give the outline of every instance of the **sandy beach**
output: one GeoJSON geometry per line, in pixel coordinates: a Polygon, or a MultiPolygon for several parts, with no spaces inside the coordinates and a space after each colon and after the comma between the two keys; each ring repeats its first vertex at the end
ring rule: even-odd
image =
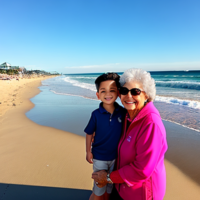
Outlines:
{"type": "MultiPolygon", "coordinates": [[[[38,125],[26,117],[25,113],[35,106],[29,99],[41,92],[38,88],[44,78],[36,78],[34,79],[27,79],[7,81],[0,81],[0,172],[0,183],[7,184],[12,184],[32,186],[44,186],[49,187],[88,190],[92,190],[92,179],[91,181],[92,166],[85,161],[85,137],[68,132],[49,127],[38,125]]],[[[165,122],[167,133],[169,149],[167,153],[165,162],[167,173],[167,191],[164,200],[196,200],[200,199],[200,162],[199,158],[200,148],[200,136],[195,132],[191,134],[191,130],[169,122],[165,122]]],[[[0,191],[0,198],[6,190],[6,185],[4,190],[0,191]]],[[[83,197],[79,199],[88,199],[83,197]]]]}
{"type": "Polygon", "coordinates": [[[0,134],[0,183],[46,186],[65,188],[72,188],[87,189],[91,190],[92,184],[91,178],[92,166],[86,163],[85,158],[85,141],[83,137],[67,132],[51,128],[38,125],[28,119],[25,115],[25,113],[35,106],[28,100],[40,92],[38,88],[41,83],[41,79],[36,79],[26,80],[24,79],[19,81],[10,81],[12,82],[2,81],[0,84],[0,93],[3,94],[0,101],[6,103],[1,103],[0,106],[1,111],[0,124],[1,129],[0,134]],[[13,94],[17,95],[14,100],[15,106],[12,105],[13,94]]]}

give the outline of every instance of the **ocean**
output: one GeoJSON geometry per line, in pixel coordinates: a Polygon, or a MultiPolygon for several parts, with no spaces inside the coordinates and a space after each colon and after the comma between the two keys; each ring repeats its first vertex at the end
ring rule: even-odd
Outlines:
{"type": "MultiPolygon", "coordinates": [[[[154,102],[155,105],[159,111],[163,120],[170,121],[200,132],[200,122],[199,118],[200,114],[200,71],[160,71],[156,72],[150,72],[153,79],[155,79],[156,87],[156,98],[154,102]]],[[[67,106],[66,102],[69,101],[68,108],[65,112],[68,113],[74,104],[80,110],[85,105],[86,111],[88,107],[89,111],[91,111],[98,106],[99,102],[96,97],[96,89],[94,83],[95,79],[102,73],[88,73],[86,74],[66,74],[61,76],[46,80],[41,83],[44,85],[39,88],[45,93],[41,93],[32,99],[33,103],[35,104],[35,108],[28,112],[27,115],[30,119],[42,125],[46,125],[58,128],[62,125],[52,125],[53,120],[50,120],[52,122],[47,122],[48,120],[44,120],[45,114],[41,114],[43,118],[38,118],[35,113],[42,113],[43,107],[49,105],[48,109],[52,107],[63,107],[56,115],[56,118],[64,122],[63,115],[61,115],[62,110],[67,106]],[[48,104],[50,97],[52,100],[52,97],[62,99],[62,103],[58,103],[56,100],[52,101],[51,106],[48,104]]],[[[63,128],[63,125],[60,129],[73,132],[73,129],[63,128]]],[[[84,117],[84,123],[89,120],[89,116],[87,116],[87,121],[84,117]]],[[[52,115],[46,110],[48,116],[52,115]]],[[[120,72],[118,74],[120,75],[124,72],[120,72]]],[[[116,100],[120,103],[120,99],[116,100]]],[[[54,116],[56,109],[54,109],[54,116]]]]}

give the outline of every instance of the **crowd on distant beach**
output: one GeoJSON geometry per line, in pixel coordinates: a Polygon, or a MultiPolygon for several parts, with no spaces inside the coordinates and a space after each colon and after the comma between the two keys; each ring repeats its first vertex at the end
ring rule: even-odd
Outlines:
{"type": "Polygon", "coordinates": [[[0,80],[17,80],[19,81],[21,79],[29,79],[33,78],[44,77],[48,75],[34,74],[20,74],[14,75],[0,74],[0,80]]]}
{"type": "Polygon", "coordinates": [[[19,76],[17,75],[10,75],[4,74],[0,74],[0,80],[13,80],[11,79],[19,80],[19,76]]]}

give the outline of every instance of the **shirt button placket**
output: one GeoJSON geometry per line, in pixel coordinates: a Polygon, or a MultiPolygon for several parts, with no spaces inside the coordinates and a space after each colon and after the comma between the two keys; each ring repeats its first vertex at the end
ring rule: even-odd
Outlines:
{"type": "Polygon", "coordinates": [[[112,120],[112,113],[110,116],[110,123],[112,120]]]}

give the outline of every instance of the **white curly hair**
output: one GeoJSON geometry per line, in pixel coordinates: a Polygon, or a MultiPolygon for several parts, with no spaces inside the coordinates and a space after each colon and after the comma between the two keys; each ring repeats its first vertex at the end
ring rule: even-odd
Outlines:
{"type": "Polygon", "coordinates": [[[122,86],[127,82],[136,81],[143,85],[143,90],[144,90],[148,97],[147,101],[150,102],[150,101],[154,101],[156,94],[155,80],[151,77],[150,73],[147,72],[142,69],[136,69],[132,68],[125,71],[120,77],[120,85],[122,86]]]}

